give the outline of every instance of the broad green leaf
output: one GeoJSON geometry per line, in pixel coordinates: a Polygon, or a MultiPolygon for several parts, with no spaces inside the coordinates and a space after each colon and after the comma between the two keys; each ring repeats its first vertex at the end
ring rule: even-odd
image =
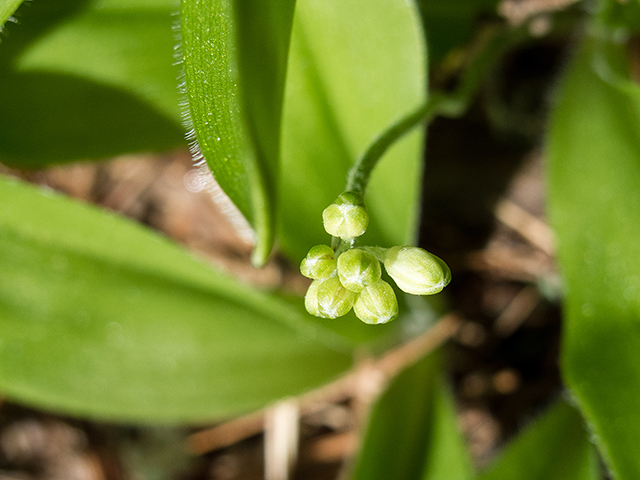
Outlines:
{"type": "Polygon", "coordinates": [[[562,400],[554,406],[514,439],[490,468],[479,476],[479,480],[597,480],[601,478],[596,452],[589,440],[589,435],[578,411],[562,400]]]}
{"type": "Polygon", "coordinates": [[[72,414],[124,421],[149,422],[199,421],[258,408],[283,396],[294,395],[331,379],[350,366],[351,350],[344,342],[277,298],[265,295],[222,275],[162,237],[124,219],[105,212],[5,178],[0,179],[0,390],[4,397],[72,414]]]}
{"type": "MultiPolygon", "coordinates": [[[[294,21],[283,118],[282,151],[279,204],[279,239],[282,250],[295,261],[300,261],[311,246],[330,241],[322,226],[322,212],[345,188],[347,172],[356,159],[381,132],[426,101],[426,60],[425,43],[418,13],[414,4],[403,0],[346,0],[335,2],[320,0],[298,0],[294,21]]],[[[368,231],[362,238],[362,244],[388,246],[415,242],[422,167],[422,132],[417,129],[393,146],[375,169],[365,198],[371,219],[368,231]]]]}
{"type": "Polygon", "coordinates": [[[184,145],[176,78],[180,70],[174,64],[174,47],[177,42],[173,28],[177,6],[174,0],[49,0],[25,2],[18,11],[20,24],[6,26],[6,34],[0,46],[0,161],[8,164],[30,167],[81,159],[101,158],[133,151],[164,150],[184,145]]]}
{"type": "Polygon", "coordinates": [[[455,414],[452,399],[438,373],[439,365],[437,355],[431,355],[405,370],[394,380],[374,407],[360,454],[354,469],[352,479],[381,480],[391,479],[398,480],[466,480],[471,478],[471,468],[460,433],[457,431],[455,414]]]}
{"type": "Polygon", "coordinates": [[[0,32],[2,29],[4,24],[11,16],[16,10],[23,0],[0,0],[0,32]]]}
{"type": "Polygon", "coordinates": [[[640,439],[640,411],[637,407],[640,396],[640,241],[640,88],[630,83],[622,44],[599,45],[591,39],[582,46],[567,70],[553,117],[549,147],[550,214],[559,242],[558,256],[566,288],[564,336],[562,363],[565,380],[576,396],[580,407],[594,433],[596,442],[609,466],[621,480],[640,478],[640,456],[636,454],[640,439]]]}
{"type": "Polygon", "coordinates": [[[253,227],[255,238],[254,263],[264,263],[273,245],[275,200],[279,166],[279,146],[282,103],[291,29],[295,0],[268,2],[257,0],[246,2],[238,0],[182,0],[182,36],[184,56],[185,89],[188,102],[187,113],[192,129],[190,133],[195,154],[203,157],[218,183],[253,227]]]}

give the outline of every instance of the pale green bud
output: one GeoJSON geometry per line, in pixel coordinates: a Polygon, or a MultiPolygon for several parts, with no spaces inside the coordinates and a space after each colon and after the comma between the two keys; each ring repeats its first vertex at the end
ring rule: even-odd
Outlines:
{"type": "Polygon", "coordinates": [[[305,276],[312,279],[324,279],[330,277],[335,271],[337,267],[337,263],[335,259],[334,252],[328,245],[318,245],[313,247],[312,247],[305,258],[302,262],[300,268],[301,273],[305,276]]]}
{"type": "Polygon", "coordinates": [[[341,282],[345,288],[354,292],[361,292],[365,287],[378,281],[381,277],[381,268],[380,263],[376,258],[360,249],[353,249],[345,252],[340,255],[337,262],[338,274],[341,282]]]}
{"type": "Polygon", "coordinates": [[[363,234],[366,230],[369,219],[367,211],[364,205],[364,200],[361,195],[355,192],[344,192],[328,207],[323,212],[323,222],[325,230],[331,235],[343,239],[348,239],[357,237],[363,234]]]}
{"type": "Polygon", "coordinates": [[[411,246],[395,247],[389,249],[386,254],[384,263],[386,271],[394,280],[400,289],[408,293],[418,295],[431,295],[439,292],[451,281],[451,273],[446,263],[434,255],[420,248],[411,246]]]}
{"type": "Polygon", "coordinates": [[[305,307],[308,312],[313,315],[320,317],[320,312],[317,297],[318,290],[319,284],[324,280],[314,280],[309,287],[305,296],[305,307]]]}
{"type": "Polygon", "coordinates": [[[398,313],[398,306],[397,299],[392,287],[388,283],[383,280],[379,280],[363,289],[358,298],[354,306],[354,312],[359,319],[368,324],[384,324],[394,319],[398,313]]]}
{"type": "Polygon", "coordinates": [[[305,307],[310,314],[325,318],[336,318],[347,314],[353,306],[356,300],[357,294],[344,288],[337,277],[329,277],[331,278],[320,280],[314,280],[309,288],[305,297],[305,307]]]}

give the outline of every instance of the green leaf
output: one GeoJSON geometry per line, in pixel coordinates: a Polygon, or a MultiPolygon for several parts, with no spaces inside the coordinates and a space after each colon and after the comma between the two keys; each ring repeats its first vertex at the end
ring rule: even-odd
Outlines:
{"type": "Polygon", "coordinates": [[[593,39],[582,46],[566,73],[553,117],[549,147],[550,211],[559,242],[558,256],[566,288],[564,338],[562,365],[565,378],[595,435],[595,440],[607,462],[621,480],[640,478],[640,457],[636,453],[640,440],[640,411],[636,406],[640,397],[640,241],[640,88],[629,81],[623,44],[598,45],[593,39]]]}
{"type": "Polygon", "coordinates": [[[525,480],[597,480],[601,477],[596,453],[589,439],[589,435],[577,410],[561,400],[514,439],[489,469],[479,476],[479,480],[510,480],[514,479],[525,480]]]}
{"type": "Polygon", "coordinates": [[[23,0],[0,0],[0,32],[4,24],[11,16],[17,9],[23,0]]]}
{"type": "Polygon", "coordinates": [[[182,0],[182,35],[184,55],[185,88],[188,101],[187,114],[193,129],[190,133],[195,154],[204,158],[219,184],[255,230],[254,263],[264,264],[273,244],[275,200],[279,166],[280,123],[289,43],[295,0],[274,2],[229,0],[182,0]]]}
{"type": "Polygon", "coordinates": [[[441,379],[436,384],[433,399],[433,410],[431,414],[430,439],[427,446],[424,469],[420,478],[424,480],[465,480],[473,478],[471,461],[462,435],[458,428],[457,415],[453,396],[449,390],[449,386],[441,379]]]}
{"type": "Polygon", "coordinates": [[[161,151],[185,144],[178,103],[177,78],[179,71],[174,64],[175,35],[172,29],[175,20],[172,14],[177,8],[174,0],[48,0],[44,2],[27,2],[18,10],[20,24],[7,26],[5,37],[0,45],[0,159],[7,164],[26,167],[39,167],[47,164],[83,159],[101,158],[134,151],[161,151]]]}
{"type": "Polygon", "coordinates": [[[73,414],[122,421],[151,422],[201,421],[260,407],[283,396],[294,395],[327,381],[350,367],[352,350],[335,335],[312,323],[296,309],[275,298],[256,291],[217,272],[172,243],[142,227],[108,213],[5,178],[0,178],[0,389],[8,398],[73,414]]]}
{"type": "Polygon", "coordinates": [[[471,478],[471,468],[461,435],[457,430],[455,413],[451,396],[438,373],[440,363],[437,355],[431,355],[405,370],[394,380],[374,407],[366,433],[363,446],[354,469],[352,480],[364,479],[369,480],[385,479],[404,480],[465,480],[471,478]]]}
{"type": "MultiPolygon", "coordinates": [[[[426,99],[426,61],[425,42],[416,6],[403,0],[347,0],[336,2],[317,0],[298,0],[294,21],[284,106],[282,140],[282,166],[280,180],[278,231],[281,249],[298,263],[312,245],[330,242],[322,226],[322,211],[345,189],[347,173],[355,160],[377,136],[398,120],[422,105],[426,99]]],[[[386,246],[415,242],[422,167],[422,131],[416,130],[394,145],[375,169],[365,197],[370,216],[370,223],[362,244],[386,246]]]]}

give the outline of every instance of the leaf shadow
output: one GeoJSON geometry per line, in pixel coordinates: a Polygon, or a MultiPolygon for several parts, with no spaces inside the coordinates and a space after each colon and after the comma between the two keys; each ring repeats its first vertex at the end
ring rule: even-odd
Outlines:
{"type": "Polygon", "coordinates": [[[38,71],[18,71],[16,65],[22,54],[32,45],[57,26],[71,18],[90,4],[89,0],[48,0],[44,2],[25,2],[16,13],[19,24],[5,29],[0,47],[0,158],[6,165],[34,168],[49,164],[78,160],[104,158],[129,152],[166,150],[184,144],[183,130],[179,124],[136,96],[116,87],[68,74],[38,71]]]}
{"type": "Polygon", "coordinates": [[[184,143],[183,131],[179,125],[136,97],[116,88],[73,76],[45,72],[5,73],[0,80],[0,158],[9,165],[33,168],[49,164],[84,159],[104,158],[128,152],[152,150],[156,151],[173,148],[184,143]]]}

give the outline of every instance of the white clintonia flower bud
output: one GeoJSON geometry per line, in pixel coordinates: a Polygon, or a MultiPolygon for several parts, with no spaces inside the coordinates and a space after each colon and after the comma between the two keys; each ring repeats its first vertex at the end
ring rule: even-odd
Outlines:
{"type": "Polygon", "coordinates": [[[354,312],[359,319],[368,324],[382,324],[387,323],[395,318],[398,313],[398,305],[395,293],[390,285],[383,280],[379,280],[363,289],[358,298],[354,306],[354,312]]]}
{"type": "Polygon", "coordinates": [[[323,212],[323,222],[325,230],[331,235],[343,239],[349,239],[357,237],[361,235],[365,232],[368,225],[369,218],[364,204],[364,200],[361,195],[355,192],[344,192],[328,207],[323,212]]]}
{"type": "Polygon", "coordinates": [[[337,267],[337,263],[334,256],[334,252],[328,245],[318,245],[313,247],[312,247],[305,258],[302,262],[300,268],[301,273],[305,276],[312,279],[325,279],[333,275],[337,267]]]}
{"type": "Polygon", "coordinates": [[[309,288],[305,297],[305,307],[310,314],[325,318],[336,318],[346,315],[352,308],[356,300],[357,294],[348,290],[343,287],[338,278],[334,276],[323,280],[314,280],[309,288]]]}
{"type": "Polygon", "coordinates": [[[381,277],[381,268],[380,263],[376,258],[360,249],[352,249],[340,255],[337,262],[338,273],[340,280],[344,287],[353,292],[361,292],[365,287],[378,281],[381,277]]]}
{"type": "Polygon", "coordinates": [[[407,246],[397,247],[389,248],[386,254],[384,264],[386,270],[396,283],[400,289],[407,293],[418,295],[429,295],[438,293],[450,282],[451,276],[450,270],[444,261],[432,254],[418,247],[407,246]]]}

